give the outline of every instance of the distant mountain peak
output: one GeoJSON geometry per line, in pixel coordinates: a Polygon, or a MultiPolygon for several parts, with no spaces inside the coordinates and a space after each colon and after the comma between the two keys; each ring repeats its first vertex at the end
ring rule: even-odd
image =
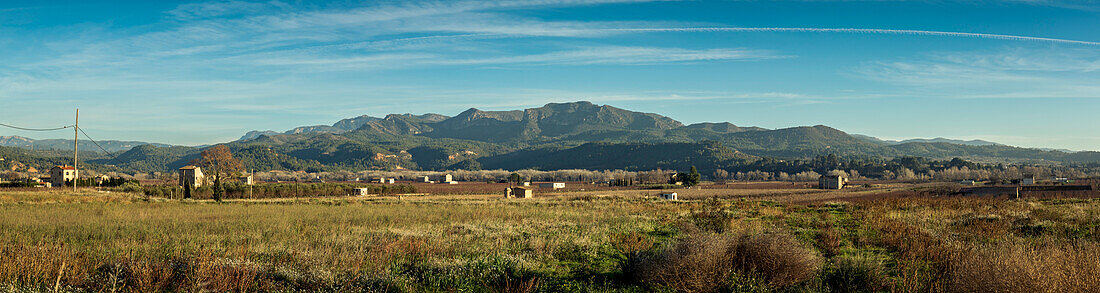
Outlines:
{"type": "Polygon", "coordinates": [[[922,143],[947,143],[964,145],[977,146],[981,146],[1004,145],[999,143],[977,139],[966,140],[952,139],[940,137],[930,139],[923,139],[919,138],[902,140],[898,143],[915,143],[913,142],[922,143]]]}
{"type": "Polygon", "coordinates": [[[910,143],[944,143],[960,145],[975,146],[1006,146],[1000,143],[976,139],[967,140],[953,139],[941,137],[931,138],[933,139],[919,138],[907,139],[899,141],[897,140],[885,140],[865,135],[853,134],[854,137],[867,141],[885,145],[896,145],[910,143]]]}
{"type": "Polygon", "coordinates": [[[243,141],[244,140],[249,140],[258,138],[262,136],[269,135],[276,135],[281,133],[270,130],[260,131],[254,130],[248,132],[238,139],[239,140],[243,141]]]}
{"type": "Polygon", "coordinates": [[[605,105],[603,106],[597,105],[588,101],[576,101],[578,102],[555,103],[548,103],[541,107],[532,109],[545,109],[568,110],[582,110],[586,109],[597,110],[600,108],[608,107],[615,108],[610,106],[605,105]]]}
{"type": "Polygon", "coordinates": [[[413,115],[409,114],[391,114],[381,121],[376,121],[363,125],[360,130],[399,135],[412,134],[438,138],[454,138],[495,142],[541,140],[593,131],[635,131],[666,130],[682,127],[681,123],[670,118],[656,114],[630,111],[606,105],[597,105],[587,101],[564,103],[549,103],[540,107],[521,110],[495,111],[487,111],[476,108],[470,108],[452,117],[436,114],[413,115]]]}
{"type": "MultiPolygon", "coordinates": [[[[73,147],[73,140],[69,139],[43,139],[39,140],[18,136],[0,136],[0,146],[16,147],[23,148],[31,148],[43,150],[71,150],[73,147]]],[[[170,146],[165,144],[134,141],[100,140],[102,141],[91,142],[82,138],[79,142],[81,150],[88,150],[99,151],[101,147],[110,152],[116,152],[125,151],[138,146],[149,144],[159,146],[170,146]]]]}
{"type": "Polygon", "coordinates": [[[444,120],[451,117],[449,117],[441,114],[429,113],[418,115],[413,114],[409,113],[403,114],[389,114],[382,120],[405,119],[412,119],[424,121],[429,122],[436,122],[444,120]]]}
{"type": "Polygon", "coordinates": [[[552,106],[585,106],[592,107],[596,106],[595,104],[589,101],[578,101],[574,102],[552,103],[548,103],[543,107],[552,106]]]}
{"type": "Polygon", "coordinates": [[[482,112],[481,110],[473,107],[472,107],[468,109],[455,116],[456,117],[467,116],[472,115],[476,113],[482,112]]]}
{"type": "Polygon", "coordinates": [[[451,119],[462,121],[470,121],[481,118],[485,117],[485,112],[480,110],[476,108],[469,108],[468,110],[464,111],[457,115],[451,119]]]}
{"type": "Polygon", "coordinates": [[[709,122],[702,122],[689,125],[682,127],[685,129],[693,129],[706,130],[721,133],[734,133],[748,131],[757,131],[766,130],[768,129],[753,126],[749,127],[741,127],[729,122],[721,122],[717,123],[709,122]]]}
{"type": "Polygon", "coordinates": [[[569,103],[550,103],[540,108],[528,109],[524,112],[533,113],[537,115],[527,115],[529,119],[538,119],[541,128],[545,131],[549,130],[551,134],[543,134],[549,136],[555,136],[553,127],[548,128],[544,126],[572,126],[577,129],[592,128],[620,128],[628,130],[664,130],[682,127],[682,123],[673,119],[657,114],[626,110],[607,105],[597,105],[587,101],[580,101],[569,103]]]}
{"type": "Polygon", "coordinates": [[[10,143],[31,143],[35,140],[29,138],[18,136],[0,136],[0,145],[7,145],[10,143]]]}
{"type": "Polygon", "coordinates": [[[258,131],[254,130],[248,132],[237,140],[249,140],[258,138],[262,136],[266,136],[282,134],[326,133],[332,133],[337,134],[355,130],[370,122],[374,121],[383,120],[379,118],[366,115],[362,115],[357,117],[344,119],[338,121],[330,126],[326,125],[300,126],[281,133],[269,130],[263,131],[258,131]]]}

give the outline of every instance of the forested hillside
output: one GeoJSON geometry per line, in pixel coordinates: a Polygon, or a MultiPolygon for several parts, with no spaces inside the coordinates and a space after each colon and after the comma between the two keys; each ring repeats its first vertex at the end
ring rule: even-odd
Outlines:
{"type": "MultiPolygon", "coordinates": [[[[33,139],[17,136],[0,136],[0,146],[16,147],[41,150],[54,150],[71,151],[73,148],[73,139],[33,139]]],[[[111,152],[119,152],[128,150],[136,146],[150,144],[158,146],[166,147],[171,145],[136,141],[125,141],[105,140],[93,142],[82,138],[79,142],[79,148],[87,150],[99,150],[99,147],[111,152]]]]}
{"type": "MultiPolygon", "coordinates": [[[[284,132],[254,131],[227,145],[251,170],[286,170],[319,171],[381,169],[441,170],[454,169],[625,169],[629,170],[664,169],[682,169],[694,164],[702,170],[724,169],[748,171],[752,169],[782,171],[803,170],[807,167],[790,162],[826,156],[872,161],[908,156],[941,159],[962,158],[989,163],[1018,162],[1052,164],[1100,162],[1100,153],[1051,151],[998,145],[971,145],[943,142],[922,142],[890,143],[863,136],[857,136],[823,125],[773,129],[739,126],[729,123],[701,123],[688,125],[658,114],[637,112],[586,102],[548,104],[540,108],[506,111],[486,111],[471,109],[452,117],[436,114],[391,114],[381,118],[362,116],[342,120],[330,125],[298,127],[284,132]]],[[[116,154],[116,159],[98,152],[84,157],[88,163],[139,172],[169,171],[184,166],[197,157],[201,149],[192,147],[153,145],[141,145],[116,154]]],[[[10,149],[7,156],[42,167],[63,162],[57,154],[10,149]]]]}
{"type": "Polygon", "coordinates": [[[703,170],[711,170],[750,163],[759,158],[736,151],[717,142],[697,143],[589,143],[570,148],[546,148],[518,151],[498,156],[486,157],[480,160],[484,168],[513,170],[526,169],[552,170],[563,169],[578,169],[599,170],[620,169],[633,171],[662,169],[671,170],[685,170],[693,166],[703,170]]]}

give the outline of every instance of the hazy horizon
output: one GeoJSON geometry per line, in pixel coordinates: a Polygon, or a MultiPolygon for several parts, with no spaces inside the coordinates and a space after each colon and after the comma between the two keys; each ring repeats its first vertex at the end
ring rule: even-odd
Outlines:
{"type": "MultiPolygon", "coordinates": [[[[0,122],[33,128],[71,125],[74,108],[81,108],[81,127],[99,140],[132,140],[183,145],[201,145],[235,140],[249,130],[284,131],[298,126],[329,125],[341,119],[365,115],[380,117],[392,113],[436,113],[452,116],[468,108],[508,110],[538,107],[550,102],[585,101],[668,116],[684,123],[721,122],[772,129],[823,124],[850,133],[897,140],[916,138],[980,139],[1014,146],[1099,151],[1100,135],[1094,116],[1100,108],[1100,29],[1100,4],[1090,1],[926,1],[904,2],[853,1],[703,2],[605,0],[531,1],[498,2],[453,1],[292,3],[235,1],[141,2],[6,1],[0,5],[0,102],[0,122]]],[[[35,133],[2,128],[0,136],[72,139],[72,132],[35,133]]]]}

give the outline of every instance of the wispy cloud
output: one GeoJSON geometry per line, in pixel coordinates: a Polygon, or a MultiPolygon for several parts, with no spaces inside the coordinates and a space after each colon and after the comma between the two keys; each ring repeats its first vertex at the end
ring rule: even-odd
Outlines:
{"type": "Polygon", "coordinates": [[[230,15],[234,15],[255,14],[279,6],[276,2],[263,3],[240,1],[215,1],[211,2],[187,3],[181,5],[165,13],[175,19],[182,20],[191,20],[215,17],[222,17],[230,15]]]}
{"type": "Polygon", "coordinates": [[[1001,71],[1044,72],[1065,72],[1088,73],[1100,71],[1100,51],[1066,49],[1058,50],[1033,50],[1012,49],[992,54],[970,53],[964,53],[932,54],[934,58],[947,61],[956,64],[977,68],[984,68],[1001,71]]]}
{"type": "MultiPolygon", "coordinates": [[[[885,40],[899,35],[931,39],[961,39],[984,45],[1050,45],[1058,49],[984,54],[943,53],[908,59],[894,59],[862,64],[854,74],[893,87],[883,91],[959,97],[1098,97],[1100,59],[1096,55],[1097,40],[973,32],[914,30],[891,28],[737,27],[727,24],[668,21],[657,18],[630,20],[620,16],[592,20],[589,14],[578,17],[546,17],[568,8],[641,2],[633,0],[524,0],[516,1],[407,1],[352,3],[217,1],[184,4],[163,13],[153,22],[130,27],[92,22],[48,29],[52,33],[31,37],[0,27],[1,42],[0,98],[14,108],[64,108],[79,104],[120,129],[137,124],[149,129],[174,129],[176,119],[196,120],[197,129],[224,129],[227,123],[248,127],[285,128],[362,114],[407,111],[411,108],[446,109],[476,105],[510,108],[571,100],[588,100],[607,103],[695,101],[789,105],[824,103],[849,98],[877,98],[883,95],[845,95],[808,87],[796,81],[784,86],[738,83],[737,79],[754,73],[734,73],[800,60],[784,50],[741,41],[746,34],[781,34],[796,37],[809,34],[872,35],[885,40]],[[572,81],[565,73],[557,76],[563,90],[546,90],[540,76],[504,81],[511,72],[555,71],[584,73],[589,68],[597,70],[683,72],[699,69],[704,74],[731,74],[731,85],[701,86],[710,89],[747,87],[743,91],[695,90],[699,76],[684,77],[678,84],[641,85],[637,88],[665,90],[644,91],[621,85],[604,87],[572,81]],[[457,73],[474,75],[442,80],[420,76],[457,73]],[[9,49],[22,42],[36,42],[25,50],[9,49]],[[706,65],[720,62],[731,64],[722,71],[706,65]],[[280,115],[278,121],[270,121],[270,115],[280,115]],[[128,115],[139,108],[142,115],[128,115]]],[[[240,133],[228,130],[216,135],[233,138],[240,133]]],[[[1035,5],[1059,6],[1055,1],[1036,1],[1035,5]]],[[[23,114],[4,112],[28,119],[46,119],[23,114]]],[[[6,14],[23,14],[21,9],[9,9],[6,14]]],[[[198,130],[187,135],[202,137],[198,130]]]]}
{"type": "Polygon", "coordinates": [[[1006,2],[1032,5],[1039,6],[1046,6],[1064,8],[1081,10],[1094,11],[1100,10],[1100,3],[1094,0],[1007,0],[1006,2]]]}
{"type": "Polygon", "coordinates": [[[924,59],[910,60],[870,62],[854,70],[857,76],[876,81],[905,86],[910,90],[925,95],[944,97],[979,98],[1100,98],[1100,52],[1091,50],[1037,50],[1012,49],[996,52],[956,52],[929,54],[924,59]]]}
{"type": "Polygon", "coordinates": [[[635,28],[607,29],[611,31],[634,32],[780,32],[823,33],[868,34],[906,35],[925,36],[940,36],[1004,40],[1023,41],[1031,41],[1057,43],[1096,46],[1100,46],[1100,42],[1042,37],[999,34],[964,32],[896,29],[862,28],[810,28],[788,27],[745,27],[741,28],[733,27],[690,27],[686,28],[635,28]]]}
{"type": "Polygon", "coordinates": [[[785,56],[762,50],[734,49],[708,49],[698,50],[675,48],[634,47],[603,46],[598,47],[531,55],[475,59],[443,60],[439,64],[457,65],[514,64],[558,65],[582,65],[605,64],[638,65],[679,62],[734,60],[757,60],[781,58],[785,56]]]}
{"type": "MultiPolygon", "coordinates": [[[[761,32],[806,33],[877,34],[956,37],[1100,46],[1100,42],[1029,36],[962,32],[891,29],[835,28],[731,27],[685,27],[677,24],[648,21],[550,21],[509,13],[516,10],[550,7],[580,6],[643,1],[615,0],[577,0],[571,1],[528,0],[499,2],[490,1],[404,2],[353,7],[325,7],[306,9],[279,2],[259,2],[225,1],[185,4],[165,14],[166,22],[151,27],[151,31],[131,36],[116,37],[109,35],[89,38],[82,43],[65,40],[56,40],[59,52],[48,60],[24,64],[21,69],[30,71],[131,70],[155,64],[171,63],[173,58],[191,58],[183,69],[201,70],[222,70],[227,66],[302,66],[304,70],[313,71],[323,64],[326,70],[371,70],[430,65],[514,64],[518,63],[584,65],[615,64],[630,65],[709,60],[755,60],[774,59],[783,55],[759,49],[729,48],[673,48],[592,46],[595,50],[577,49],[573,46],[521,52],[509,51],[508,43],[492,41],[508,38],[549,38],[598,39],[609,36],[655,33],[754,33],[761,32]],[[383,52],[395,50],[403,52],[391,54],[383,52]],[[618,54],[609,54],[605,48],[618,54]]],[[[98,35],[94,31],[83,35],[98,35]]]]}
{"type": "Polygon", "coordinates": [[[883,98],[883,95],[855,94],[822,95],[805,93],[770,91],[766,92],[738,91],[663,90],[602,91],[598,90],[587,91],[577,90],[538,88],[497,88],[490,90],[457,90],[430,88],[419,88],[402,90],[398,89],[386,93],[386,95],[399,98],[402,102],[382,107],[355,109],[381,115],[386,113],[406,111],[411,108],[426,109],[440,113],[456,113],[472,105],[470,101],[478,101],[475,107],[485,110],[513,110],[519,108],[537,107],[550,103],[581,100],[607,104],[627,102],[706,102],[711,103],[762,104],[777,106],[801,105],[808,103],[825,103],[831,101],[883,98]]]}
{"type": "MultiPolygon", "coordinates": [[[[46,44],[58,50],[42,61],[13,65],[25,71],[73,72],[83,70],[133,70],[154,65],[186,60],[185,68],[201,70],[218,69],[228,61],[237,67],[258,65],[315,66],[322,63],[343,64],[329,68],[364,69],[391,68],[386,66],[361,66],[388,60],[427,59],[456,60],[450,63],[474,62],[478,57],[464,54],[473,51],[490,52],[496,57],[511,55],[515,61],[524,59],[519,52],[502,52],[503,44],[477,41],[521,37],[589,37],[614,33],[600,29],[629,25],[654,24],[647,22],[549,21],[508,15],[508,10],[566,6],[577,6],[646,1],[608,0],[572,1],[505,1],[403,2],[362,7],[335,7],[305,10],[278,2],[262,3],[232,1],[186,4],[166,13],[166,21],[148,27],[147,31],[132,35],[104,34],[93,29],[80,33],[84,39],[59,39],[46,44]],[[402,50],[401,54],[379,54],[379,52],[402,50]]],[[[449,62],[415,62],[402,64],[428,64],[445,65],[449,62]]],[[[555,55],[551,52],[536,52],[544,57],[555,55]]],[[[686,56],[667,58],[673,63],[686,56]]],[[[562,52],[558,56],[578,53],[562,52]]]]}
{"type": "Polygon", "coordinates": [[[264,54],[235,58],[229,58],[225,60],[257,66],[271,66],[311,72],[328,71],[354,71],[418,68],[438,66],[561,66],[606,65],[646,65],[711,61],[751,61],[791,57],[764,50],[738,49],[698,49],[642,47],[597,46],[583,48],[558,50],[545,53],[527,54],[515,54],[506,56],[484,57],[468,57],[450,56],[434,53],[384,53],[356,56],[341,56],[290,54],[264,54]]]}

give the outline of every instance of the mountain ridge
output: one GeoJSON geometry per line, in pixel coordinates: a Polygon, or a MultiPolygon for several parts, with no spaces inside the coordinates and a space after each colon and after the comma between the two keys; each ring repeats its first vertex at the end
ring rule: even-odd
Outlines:
{"type": "Polygon", "coordinates": [[[850,134],[854,137],[862,139],[867,141],[889,145],[893,145],[918,142],[921,143],[947,143],[965,145],[975,146],[1006,145],[1000,143],[977,139],[966,140],[958,139],[954,139],[939,137],[929,139],[927,138],[915,138],[900,140],[886,140],[870,136],[858,134],[850,134]]]}
{"type": "MultiPolygon", "coordinates": [[[[0,136],[0,146],[41,149],[46,150],[72,150],[73,146],[73,140],[69,139],[33,139],[15,135],[11,136],[0,136]]],[[[82,149],[99,151],[100,146],[110,152],[117,152],[126,151],[134,147],[144,145],[153,145],[163,147],[168,147],[173,145],[160,143],[153,143],[138,141],[98,140],[94,143],[88,140],[80,139],[78,146],[82,149]]]]}
{"type": "Polygon", "coordinates": [[[323,125],[301,126],[282,132],[278,132],[271,130],[255,130],[249,131],[238,139],[237,141],[251,140],[263,136],[283,134],[331,133],[338,134],[357,130],[373,122],[382,121],[392,116],[404,116],[419,119],[425,121],[439,121],[450,117],[442,115],[431,113],[416,115],[405,113],[407,114],[389,114],[384,118],[380,118],[367,115],[363,115],[356,117],[343,119],[336,122],[331,125],[323,125]]]}
{"type": "MultiPolygon", "coordinates": [[[[613,169],[678,168],[691,164],[703,169],[753,165],[755,161],[772,164],[809,159],[828,155],[857,159],[872,158],[923,157],[934,159],[960,158],[986,162],[1014,162],[1067,164],[1100,162],[1100,152],[1065,152],[998,145],[966,145],[934,140],[889,143],[823,125],[768,129],[722,122],[697,123],[688,125],[658,114],[638,112],[587,102],[549,104],[524,110],[486,111],[472,108],[452,117],[438,114],[392,114],[379,118],[365,115],[341,120],[326,127],[300,127],[284,132],[265,131],[251,138],[224,143],[251,169],[310,171],[382,169],[387,170],[432,170],[494,168],[599,168],[613,169]]],[[[144,172],[168,171],[180,167],[196,157],[203,147],[141,145],[119,154],[117,159],[94,158],[88,162],[144,172]]]]}

